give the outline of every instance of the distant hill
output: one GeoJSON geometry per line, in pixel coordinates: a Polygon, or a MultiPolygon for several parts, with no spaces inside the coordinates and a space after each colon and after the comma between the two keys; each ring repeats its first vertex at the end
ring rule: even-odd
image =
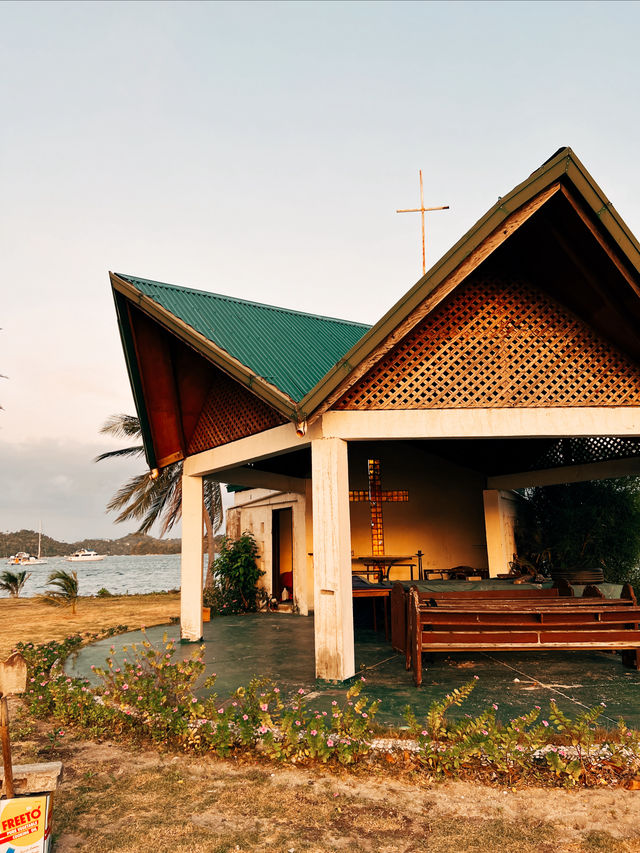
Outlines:
{"type": "MultiPolygon", "coordinates": [[[[157,539],[146,535],[134,533],[116,540],[104,539],[86,539],[71,543],[61,542],[43,534],[41,545],[42,556],[65,556],[81,548],[91,549],[101,554],[111,555],[173,554],[180,553],[181,539],[157,539]]],[[[0,533],[0,557],[8,557],[20,550],[32,554],[38,554],[38,532],[31,530],[21,530],[16,532],[0,533]]]]}

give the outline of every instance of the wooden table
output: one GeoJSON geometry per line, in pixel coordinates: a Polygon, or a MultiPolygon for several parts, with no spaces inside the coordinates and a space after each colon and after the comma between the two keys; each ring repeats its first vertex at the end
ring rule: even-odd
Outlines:
{"type": "Polygon", "coordinates": [[[360,555],[353,558],[355,562],[362,563],[365,568],[360,570],[353,570],[353,574],[362,574],[366,575],[368,580],[370,575],[376,576],[379,582],[389,579],[389,575],[390,571],[393,566],[405,566],[410,568],[411,580],[413,580],[413,570],[416,564],[411,562],[414,555],[382,555],[378,556],[370,555],[360,555]]]}

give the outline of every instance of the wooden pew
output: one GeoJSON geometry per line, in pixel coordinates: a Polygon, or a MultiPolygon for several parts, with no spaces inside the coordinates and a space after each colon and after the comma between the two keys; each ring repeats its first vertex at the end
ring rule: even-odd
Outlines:
{"type": "Polygon", "coordinates": [[[414,587],[409,592],[410,604],[406,654],[407,668],[413,668],[415,684],[419,686],[422,680],[422,652],[427,651],[565,650],[622,650],[624,664],[640,670],[640,612],[632,587],[625,585],[620,599],[603,599],[593,596],[579,599],[569,596],[558,597],[538,594],[536,601],[533,596],[513,598],[494,596],[477,599],[449,595],[428,599],[414,587]]]}
{"type": "MultiPolygon", "coordinates": [[[[552,600],[562,596],[573,596],[573,591],[568,583],[562,582],[554,588],[543,589],[509,585],[506,589],[495,589],[450,591],[418,590],[418,594],[422,602],[433,601],[443,604],[448,601],[454,603],[459,600],[470,600],[475,602],[496,600],[500,602],[534,600],[552,600]]],[[[400,652],[406,652],[409,608],[409,592],[414,586],[407,588],[406,582],[396,582],[392,588],[390,596],[391,622],[391,640],[393,648],[400,652]]]]}

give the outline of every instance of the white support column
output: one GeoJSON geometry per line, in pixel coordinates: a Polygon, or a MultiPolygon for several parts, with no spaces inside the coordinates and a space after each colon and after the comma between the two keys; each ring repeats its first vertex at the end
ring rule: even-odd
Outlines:
{"type": "Polygon", "coordinates": [[[517,498],[512,492],[495,489],[483,490],[485,522],[489,573],[490,578],[509,571],[509,564],[516,550],[514,526],[517,513],[517,498]]]}
{"type": "Polygon", "coordinates": [[[314,614],[316,677],[328,680],[343,680],[355,675],[351,561],[350,511],[349,507],[347,442],[337,438],[312,440],[313,549],[314,557],[314,614]]]}
{"type": "Polygon", "coordinates": [[[182,544],[181,567],[181,641],[186,642],[199,642],[203,635],[202,609],[203,605],[203,559],[204,555],[203,540],[204,513],[203,504],[203,477],[184,475],[182,479],[182,544]]]}

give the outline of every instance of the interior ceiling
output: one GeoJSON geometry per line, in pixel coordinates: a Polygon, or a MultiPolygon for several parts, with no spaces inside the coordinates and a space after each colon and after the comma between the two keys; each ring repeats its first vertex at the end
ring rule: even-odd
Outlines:
{"type": "MultiPolygon", "coordinates": [[[[377,456],[385,446],[398,445],[407,453],[418,452],[438,456],[456,465],[477,471],[487,476],[493,476],[634,457],[640,456],[640,439],[607,437],[547,439],[467,439],[358,442],[358,447],[372,458],[377,456]]],[[[302,478],[311,478],[311,451],[309,447],[294,452],[259,461],[248,467],[257,470],[302,478]]]]}
{"type": "MultiPolygon", "coordinates": [[[[506,272],[525,279],[565,305],[604,337],[632,358],[640,361],[640,338],[638,331],[640,320],[640,300],[636,292],[562,192],[558,192],[533,216],[523,225],[485,262],[489,268],[499,267],[502,276],[506,272]]],[[[605,234],[591,211],[583,213],[601,233],[605,234]]],[[[620,251],[612,245],[607,247],[624,267],[620,251]]],[[[637,279],[637,275],[629,272],[629,278],[637,279]]]]}

